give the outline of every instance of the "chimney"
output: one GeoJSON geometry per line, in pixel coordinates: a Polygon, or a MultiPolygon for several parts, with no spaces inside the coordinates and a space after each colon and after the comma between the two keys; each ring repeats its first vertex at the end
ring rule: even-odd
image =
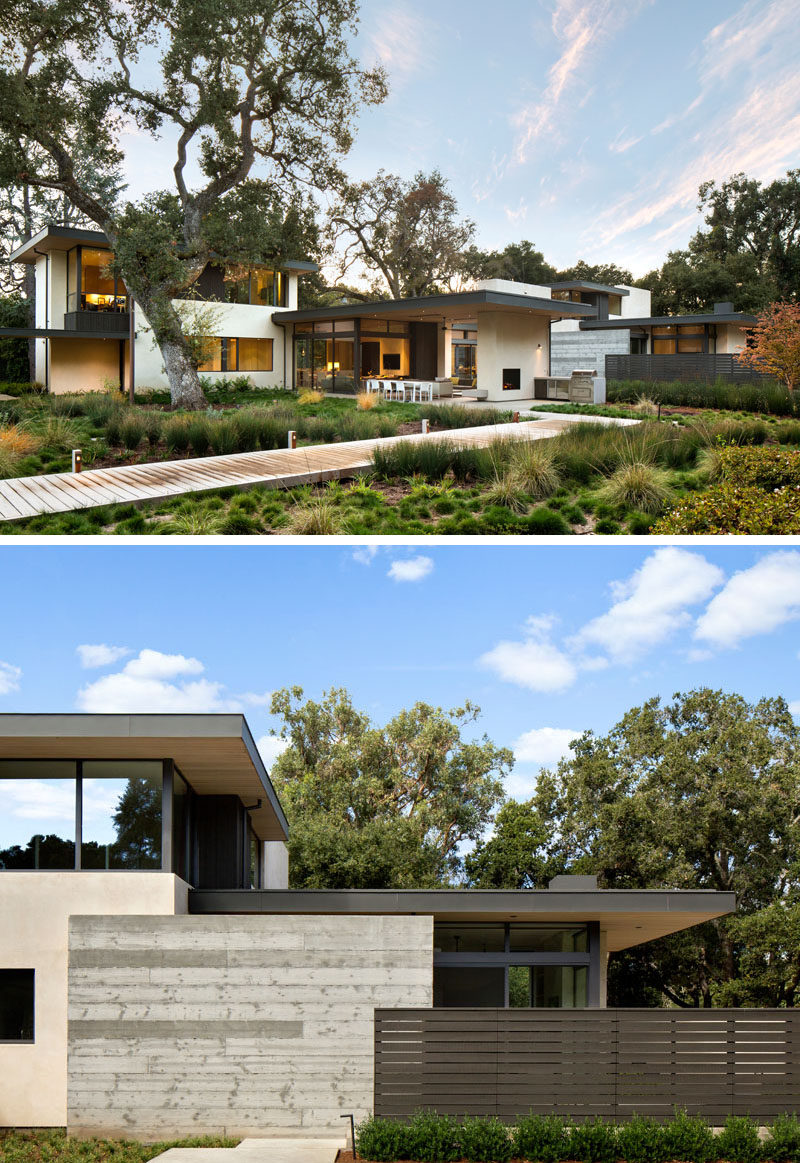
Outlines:
{"type": "Polygon", "coordinates": [[[734,314],[734,304],[731,302],[718,302],[714,304],[713,311],[715,315],[734,314]]]}
{"type": "Polygon", "coordinates": [[[561,874],[551,879],[548,885],[549,890],[561,892],[580,892],[595,891],[598,887],[596,875],[561,874]]]}

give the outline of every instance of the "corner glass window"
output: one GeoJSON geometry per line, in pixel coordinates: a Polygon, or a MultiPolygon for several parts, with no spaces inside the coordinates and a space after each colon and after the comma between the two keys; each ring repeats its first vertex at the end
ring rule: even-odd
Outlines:
{"type": "Polygon", "coordinates": [[[0,969],[0,1042],[25,1042],[30,1043],[34,1041],[34,969],[0,969]]]}
{"type": "Polygon", "coordinates": [[[81,854],[81,867],[88,869],[113,869],[134,870],[161,869],[162,789],[162,763],[158,761],[84,761],[83,766],[83,839],[81,854]]]}
{"type": "Polygon", "coordinates": [[[437,952],[463,953],[468,952],[503,952],[505,947],[505,926],[501,924],[488,925],[472,924],[436,924],[434,932],[434,947],[437,952]]]}
{"type": "Polygon", "coordinates": [[[586,926],[555,926],[551,928],[540,926],[528,926],[511,924],[510,929],[510,951],[515,952],[588,952],[588,935],[586,926]]]}
{"type": "Polygon", "coordinates": [[[81,282],[80,309],[89,311],[122,312],[127,311],[127,291],[121,279],[116,278],[110,267],[114,257],[110,250],[80,247],[80,270],[81,282]]]}
{"type": "Polygon", "coordinates": [[[2,760],[0,764],[0,869],[17,870],[62,870],[75,868],[76,762],[2,760]]]}
{"type": "Polygon", "coordinates": [[[621,316],[622,298],[620,295],[612,294],[608,294],[608,312],[610,316],[621,316]]]}

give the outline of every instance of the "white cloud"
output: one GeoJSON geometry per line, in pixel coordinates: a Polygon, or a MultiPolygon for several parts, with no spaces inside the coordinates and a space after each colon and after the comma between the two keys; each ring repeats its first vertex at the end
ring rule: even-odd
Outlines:
{"type": "Polygon", "coordinates": [[[515,760],[521,763],[531,763],[541,766],[555,763],[570,753],[570,744],[580,736],[581,732],[576,730],[546,727],[529,730],[523,734],[512,744],[515,760]]]}
{"type": "Polygon", "coordinates": [[[277,759],[290,745],[288,740],[272,735],[264,735],[257,740],[256,745],[267,768],[269,770],[277,759]]]}
{"type": "Polygon", "coordinates": [[[129,648],[104,644],[98,644],[92,645],[85,644],[75,647],[82,667],[86,669],[104,667],[117,661],[131,653],[129,648]]]}
{"type": "Polygon", "coordinates": [[[378,547],[371,544],[364,544],[353,551],[352,558],[356,563],[367,566],[371,565],[378,552],[378,547]]]}
{"type": "Polygon", "coordinates": [[[417,14],[397,6],[381,15],[370,37],[372,48],[379,63],[387,70],[390,87],[405,83],[411,76],[420,71],[430,58],[431,29],[427,21],[417,14]]]}
{"type": "Polygon", "coordinates": [[[571,659],[549,639],[554,620],[547,617],[531,617],[526,621],[523,641],[502,641],[480,658],[480,664],[494,672],[502,680],[539,692],[560,692],[572,685],[577,677],[577,668],[571,659]]]}
{"type": "Polygon", "coordinates": [[[418,556],[413,558],[394,561],[389,568],[387,576],[397,582],[418,582],[430,575],[434,567],[433,559],[426,556],[418,556]]]}
{"type": "Polygon", "coordinates": [[[243,696],[231,698],[224,695],[224,685],[201,677],[205,668],[199,660],[178,654],[172,655],[145,648],[117,673],[106,675],[80,689],[77,696],[77,704],[80,710],[99,713],[135,713],[140,712],[191,713],[240,711],[243,696]]]}
{"type": "Polygon", "coordinates": [[[19,689],[22,672],[21,668],[6,662],[0,662],[0,695],[11,693],[19,689]]]}
{"type": "Polygon", "coordinates": [[[624,25],[653,0],[629,0],[625,6],[605,0],[555,0],[551,23],[552,33],[561,47],[560,54],[548,71],[547,84],[538,99],[519,110],[512,119],[518,133],[514,148],[514,157],[517,164],[528,162],[531,149],[540,139],[550,144],[559,133],[563,104],[569,99],[570,105],[579,104],[574,91],[579,87],[590,88],[587,72],[589,64],[612,38],[619,34],[624,25]]]}
{"type": "Polygon", "coordinates": [[[766,555],[750,568],[734,574],[720,593],[716,595],[698,621],[695,637],[717,647],[734,647],[744,639],[773,631],[785,623],[800,618],[800,551],[778,551],[766,555]]]}
{"type": "Polygon", "coordinates": [[[10,780],[4,781],[3,791],[8,813],[12,818],[31,820],[63,820],[74,822],[75,812],[75,791],[74,782],[65,780],[50,781],[33,779],[10,780]]]}
{"type": "Polygon", "coordinates": [[[724,573],[700,554],[673,547],[656,550],[631,577],[612,586],[612,592],[616,600],[608,611],[586,624],[569,643],[575,650],[590,645],[602,648],[614,662],[630,662],[662,642],[692,620],[687,608],[707,599],[724,580],[724,573]]]}

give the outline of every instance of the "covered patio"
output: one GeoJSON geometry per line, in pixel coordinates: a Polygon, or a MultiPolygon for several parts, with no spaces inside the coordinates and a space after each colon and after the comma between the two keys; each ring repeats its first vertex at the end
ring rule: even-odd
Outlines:
{"type": "Polygon", "coordinates": [[[442,385],[436,395],[445,396],[451,380],[468,392],[476,388],[484,400],[506,404],[535,398],[535,381],[549,377],[551,322],[561,318],[593,318],[596,309],[586,304],[556,301],[550,297],[549,288],[536,287],[510,291],[504,283],[501,289],[490,284],[473,291],[411,299],[352,304],[335,307],[282,312],[279,322],[286,327],[286,377],[299,390],[314,388],[325,392],[348,393],[365,390],[367,380],[415,381],[442,385]],[[472,353],[461,348],[477,348],[477,365],[469,359],[472,353]],[[462,374],[475,368],[477,375],[472,382],[462,374]]]}

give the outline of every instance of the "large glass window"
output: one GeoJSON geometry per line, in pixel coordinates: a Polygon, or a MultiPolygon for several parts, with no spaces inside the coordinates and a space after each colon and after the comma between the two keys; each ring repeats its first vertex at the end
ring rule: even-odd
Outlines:
{"type": "Polygon", "coordinates": [[[71,761],[25,761],[3,760],[0,764],[0,868],[21,870],[32,869],[53,870],[72,869],[75,863],[76,763],[71,761]]]}
{"type": "Polygon", "coordinates": [[[500,1008],[504,1007],[505,985],[503,967],[472,967],[435,967],[434,972],[434,1006],[448,1008],[476,1008],[485,1007],[500,1008]]]}
{"type": "Polygon", "coordinates": [[[35,973],[33,969],[20,968],[0,969],[0,1042],[34,1042],[34,999],[35,973]]]}
{"type": "Polygon", "coordinates": [[[83,766],[83,838],[80,861],[83,868],[128,869],[157,869],[161,867],[162,793],[162,763],[158,761],[84,761],[83,766]]]}
{"type": "Polygon", "coordinates": [[[81,247],[79,251],[80,265],[80,310],[95,311],[118,312],[127,311],[127,292],[122,280],[115,276],[109,268],[114,256],[110,250],[81,247]]]}
{"type": "Polygon", "coordinates": [[[588,934],[586,925],[574,926],[559,926],[549,927],[538,925],[521,925],[511,924],[509,928],[509,947],[511,952],[580,952],[584,953],[588,951],[588,934]]]}
{"type": "Polygon", "coordinates": [[[205,372],[236,372],[271,371],[273,367],[273,340],[247,337],[206,337],[203,341],[204,360],[199,366],[199,370],[205,372]]]}
{"type": "Polygon", "coordinates": [[[458,953],[477,952],[503,952],[505,948],[505,925],[501,923],[484,925],[469,923],[463,924],[436,924],[434,931],[434,948],[436,952],[458,953]]]}
{"type": "Polygon", "coordinates": [[[452,348],[452,374],[460,379],[473,380],[477,375],[477,344],[471,344],[453,343],[452,348]]]}
{"type": "Polygon", "coordinates": [[[283,273],[265,267],[238,265],[227,266],[223,277],[226,301],[233,303],[266,306],[286,306],[287,281],[283,273]]]}

